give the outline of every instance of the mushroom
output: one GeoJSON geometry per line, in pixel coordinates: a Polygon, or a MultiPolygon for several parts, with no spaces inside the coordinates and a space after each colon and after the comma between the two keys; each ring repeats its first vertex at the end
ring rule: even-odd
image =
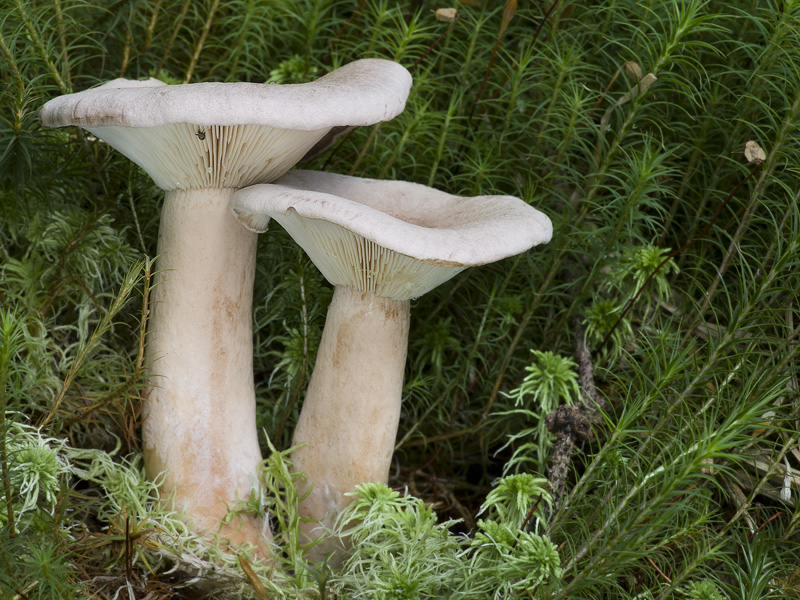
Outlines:
{"type": "MultiPolygon", "coordinates": [[[[365,482],[387,483],[399,420],[410,314],[410,299],[419,297],[468,267],[493,262],[549,241],[553,230],[549,218],[518,198],[506,196],[457,197],[419,184],[396,181],[380,181],[312,171],[291,171],[271,185],[256,185],[236,192],[231,199],[231,210],[246,227],[257,232],[264,231],[270,218],[277,220],[306,252],[329,282],[335,286],[315,364],[292,444],[304,444],[293,453],[294,468],[309,475],[301,493],[313,488],[300,505],[300,515],[329,527],[350,499],[343,495],[365,482]]],[[[315,522],[301,524],[309,540],[322,534],[315,522]]],[[[315,550],[318,557],[333,546],[324,543],[315,550]]]]}
{"type": "Polygon", "coordinates": [[[264,546],[263,535],[269,538],[268,523],[246,516],[221,526],[230,508],[257,488],[256,466],[262,459],[257,437],[252,359],[252,296],[257,236],[239,225],[228,211],[228,201],[236,188],[273,180],[288,170],[333,127],[371,124],[392,118],[402,111],[412,81],[407,69],[389,60],[370,59],[353,62],[310,83],[293,85],[241,83],[203,83],[169,86],[155,79],[142,82],[117,79],[97,88],[53,99],[41,109],[41,121],[46,126],[80,125],[141,166],[166,193],[160,223],[156,279],[147,334],[147,361],[150,389],[143,408],[143,447],[148,477],[160,477],[160,495],[184,513],[196,532],[218,532],[232,543],[248,541],[264,546]]]}

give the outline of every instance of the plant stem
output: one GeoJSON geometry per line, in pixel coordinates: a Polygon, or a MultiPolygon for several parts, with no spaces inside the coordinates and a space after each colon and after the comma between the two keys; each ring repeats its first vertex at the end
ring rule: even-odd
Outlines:
{"type": "Polygon", "coordinates": [[[209,11],[199,39],[191,58],[189,65],[183,79],[183,83],[190,83],[195,68],[201,54],[212,25],[214,16],[218,8],[219,8],[220,0],[214,0],[214,1],[209,11]]]}
{"type": "Polygon", "coordinates": [[[192,4],[192,0],[185,0],[184,4],[175,26],[171,37],[165,49],[157,68],[157,71],[161,69],[169,56],[173,46],[179,34],[189,9],[192,4]]]}
{"type": "Polygon", "coordinates": [[[147,27],[147,31],[142,49],[142,53],[145,53],[149,49],[152,42],[154,33],[160,12],[162,0],[156,0],[152,15],[147,27]]]}
{"type": "Polygon", "coordinates": [[[18,13],[22,21],[35,48],[50,74],[54,79],[62,94],[66,94],[70,92],[69,86],[63,80],[56,66],[51,60],[43,40],[31,19],[26,9],[21,0],[15,0],[18,13]]]}
{"type": "Polygon", "coordinates": [[[507,28],[513,18],[517,8],[517,0],[506,0],[502,14],[502,18],[496,41],[492,51],[490,60],[472,106],[468,119],[471,122],[477,106],[480,101],[484,87],[492,70],[496,57],[497,52],[504,36],[507,28]]]}

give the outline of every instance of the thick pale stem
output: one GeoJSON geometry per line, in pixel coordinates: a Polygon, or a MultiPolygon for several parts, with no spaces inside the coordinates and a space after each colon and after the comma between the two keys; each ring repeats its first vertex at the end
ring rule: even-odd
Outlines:
{"type": "Polygon", "coordinates": [[[157,276],[147,335],[147,366],[151,374],[149,395],[144,406],[143,441],[147,472],[151,478],[161,476],[160,491],[165,501],[174,500],[175,508],[183,512],[196,532],[218,532],[235,544],[246,540],[265,548],[263,535],[269,535],[267,525],[250,516],[219,528],[222,519],[239,500],[247,499],[256,484],[256,467],[261,458],[257,435],[252,356],[252,299],[256,235],[242,228],[228,211],[228,201],[234,189],[169,190],[163,207],[158,242],[157,276]]]}
{"type": "MultiPolygon", "coordinates": [[[[408,300],[399,301],[339,286],[330,305],[315,365],[292,444],[306,444],[292,454],[295,468],[309,475],[305,488],[314,485],[311,494],[300,504],[300,515],[330,526],[349,500],[343,494],[354,491],[356,485],[367,482],[387,483],[400,414],[404,366],[406,358],[410,313],[408,300]]],[[[316,523],[304,523],[303,528],[309,538],[314,539],[321,534],[316,523]]],[[[323,554],[326,548],[317,548],[323,554]]]]}

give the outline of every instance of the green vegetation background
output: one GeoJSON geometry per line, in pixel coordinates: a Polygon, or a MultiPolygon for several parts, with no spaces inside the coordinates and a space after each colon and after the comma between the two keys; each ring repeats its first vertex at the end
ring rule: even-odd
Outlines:
{"type": "MultiPolygon", "coordinates": [[[[105,0],[5,0],[0,7],[0,492],[0,596],[12,598],[171,597],[261,596],[367,598],[725,598],[798,598],[799,439],[798,374],[800,219],[800,2],[771,0],[633,0],[517,2],[463,1],[453,23],[436,20],[438,5],[427,0],[105,0]],[[359,129],[305,168],[419,182],[461,195],[512,194],[547,213],[554,222],[553,242],[519,257],[466,272],[414,303],[402,417],[391,483],[425,502],[373,490],[372,505],[384,508],[341,571],[333,576],[307,571],[292,538],[291,480],[280,452],[269,466],[285,568],[248,570],[246,560],[210,570],[213,559],[150,502],[137,451],[137,425],[145,375],[140,324],[155,251],[161,192],[139,168],[77,128],[43,130],[36,113],[46,100],[118,77],[196,81],[302,82],[365,56],[394,59],[413,71],[414,83],[405,112],[390,123],[359,129]],[[563,481],[547,471],[556,440],[543,421],[558,405],[582,402],[576,381],[585,343],[599,394],[610,403],[593,439],[575,445],[563,481]],[[557,566],[541,544],[549,538],[558,550],[557,566]]],[[[288,448],[332,290],[290,238],[276,227],[260,239],[254,317],[255,370],[264,450],[288,448]]]]}

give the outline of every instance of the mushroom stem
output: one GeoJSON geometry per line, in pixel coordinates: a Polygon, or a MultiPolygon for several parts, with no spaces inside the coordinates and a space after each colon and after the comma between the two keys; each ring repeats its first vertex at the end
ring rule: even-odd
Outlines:
{"type": "MultiPolygon", "coordinates": [[[[302,492],[313,486],[311,493],[300,503],[300,516],[312,519],[329,527],[350,499],[343,495],[364,482],[387,483],[399,420],[410,317],[410,301],[395,300],[343,286],[337,286],[330,304],[315,365],[292,444],[306,444],[294,452],[292,459],[296,469],[309,475],[302,492]]],[[[317,523],[305,522],[300,525],[310,540],[322,534],[317,523]]],[[[314,549],[324,554],[325,546],[314,549]]]]}
{"type": "Polygon", "coordinates": [[[167,191],[162,211],[158,243],[157,275],[148,330],[147,355],[150,391],[144,405],[143,439],[146,467],[149,478],[159,477],[162,500],[175,503],[199,533],[216,532],[233,543],[249,541],[266,553],[265,535],[269,537],[268,525],[250,515],[219,527],[223,519],[239,500],[246,500],[257,485],[256,469],[261,457],[257,436],[252,353],[252,296],[257,235],[241,227],[227,210],[234,188],[167,191]]]}

